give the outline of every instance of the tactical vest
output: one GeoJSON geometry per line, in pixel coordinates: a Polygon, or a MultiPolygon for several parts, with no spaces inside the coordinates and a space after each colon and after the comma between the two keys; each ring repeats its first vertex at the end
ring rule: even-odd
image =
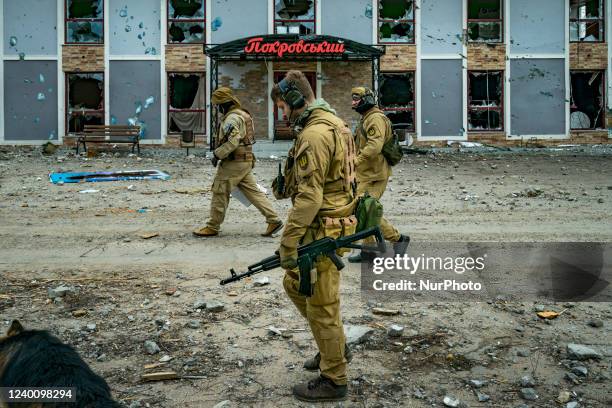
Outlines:
{"type": "MultiPolygon", "coordinates": [[[[244,120],[245,124],[246,134],[241,139],[238,147],[228,156],[227,160],[246,161],[252,161],[254,157],[252,151],[252,146],[256,141],[255,137],[254,124],[253,120],[249,112],[242,109],[238,108],[230,111],[228,114],[237,114],[244,120]]],[[[228,135],[223,135],[222,144],[228,141],[228,135]]]]}
{"type": "MultiPolygon", "coordinates": [[[[384,143],[388,142],[392,136],[392,132],[388,132],[388,129],[392,129],[392,125],[390,119],[385,115],[383,111],[376,107],[371,109],[367,114],[362,117],[359,123],[359,130],[362,134],[365,140],[367,141],[367,133],[364,128],[365,119],[371,115],[378,113],[381,114],[384,120],[387,125],[385,131],[384,139],[384,143]]],[[[359,146],[360,150],[363,146],[359,146]]]]}
{"type": "Polygon", "coordinates": [[[338,150],[341,147],[343,158],[343,178],[337,181],[324,186],[324,191],[329,193],[333,192],[342,191],[349,192],[353,198],[355,194],[356,188],[356,170],[355,166],[356,154],[356,149],[353,135],[346,123],[341,126],[323,118],[317,118],[308,123],[308,126],[320,124],[324,124],[332,128],[335,140],[335,147],[334,151],[336,155],[338,150]]]}

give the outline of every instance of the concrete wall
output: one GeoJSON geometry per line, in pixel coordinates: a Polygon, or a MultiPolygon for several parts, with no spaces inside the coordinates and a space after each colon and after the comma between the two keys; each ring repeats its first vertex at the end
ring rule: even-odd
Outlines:
{"type": "Polygon", "coordinates": [[[563,54],[565,50],[565,37],[567,24],[565,20],[565,0],[512,0],[509,2],[510,10],[509,20],[510,24],[510,54],[534,54],[538,53],[563,54]]]}
{"type": "Polygon", "coordinates": [[[561,135],[566,133],[565,93],[565,86],[564,59],[517,59],[510,62],[511,72],[511,111],[512,117],[510,125],[512,135],[561,135]]]}
{"type": "Polygon", "coordinates": [[[4,0],[4,28],[3,32],[4,54],[9,55],[15,55],[22,53],[29,55],[57,55],[57,40],[58,36],[57,23],[57,0],[4,0]],[[13,47],[10,42],[12,36],[18,41],[13,47]]]}
{"type": "Polygon", "coordinates": [[[421,127],[421,135],[425,137],[458,137],[462,135],[463,121],[463,93],[462,60],[423,60],[421,64],[421,97],[420,101],[421,127]]]}
{"type": "Polygon", "coordinates": [[[421,41],[421,51],[422,55],[426,55],[452,53],[462,53],[462,44],[461,40],[463,31],[463,2],[459,0],[421,0],[421,31],[416,35],[420,35],[421,41]]]}
{"type": "Polygon", "coordinates": [[[10,141],[45,140],[58,140],[58,130],[57,61],[4,61],[4,119],[4,130],[5,140],[10,141]]]}
{"type": "Polygon", "coordinates": [[[160,52],[161,46],[161,23],[160,19],[161,13],[160,9],[161,5],[159,1],[143,0],[105,0],[109,2],[109,15],[106,20],[110,25],[109,29],[110,37],[110,55],[133,55],[156,54],[160,52]]]}
{"type": "Polygon", "coordinates": [[[372,39],[373,22],[372,13],[372,0],[353,0],[349,1],[343,0],[325,0],[321,2],[321,16],[319,20],[321,27],[321,33],[346,38],[366,44],[372,44],[372,39]],[[365,12],[369,9],[369,13],[365,12]]]}
{"type": "Polygon", "coordinates": [[[217,44],[241,38],[255,35],[268,33],[268,6],[269,2],[266,0],[207,0],[211,1],[212,11],[212,15],[207,23],[212,25],[211,42],[217,44]]]}
{"type": "Polygon", "coordinates": [[[147,131],[141,136],[145,139],[161,139],[161,111],[160,98],[161,86],[160,61],[110,61],[110,70],[107,80],[110,85],[110,116],[116,118],[116,124],[129,124],[129,118],[134,118],[145,125],[147,131]],[[154,101],[149,107],[145,109],[145,101],[152,96],[154,101]],[[137,113],[138,106],[141,106],[141,113],[137,113]]]}

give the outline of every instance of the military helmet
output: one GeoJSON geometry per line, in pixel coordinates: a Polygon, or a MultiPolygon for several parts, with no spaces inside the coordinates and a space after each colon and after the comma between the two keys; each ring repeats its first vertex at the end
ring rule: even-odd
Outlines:
{"type": "Polygon", "coordinates": [[[234,96],[232,90],[228,87],[223,86],[216,89],[212,94],[211,103],[216,105],[223,104],[230,102],[237,104],[235,105],[240,105],[238,98],[234,96]]]}
{"type": "Polygon", "coordinates": [[[352,97],[354,101],[361,101],[357,104],[352,107],[359,113],[363,113],[367,111],[376,105],[375,98],[374,94],[372,90],[366,87],[353,87],[351,90],[352,97]]]}

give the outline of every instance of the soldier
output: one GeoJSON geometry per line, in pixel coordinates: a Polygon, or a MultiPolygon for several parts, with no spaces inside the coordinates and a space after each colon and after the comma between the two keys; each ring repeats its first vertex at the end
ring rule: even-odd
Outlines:
{"type": "MultiPolygon", "coordinates": [[[[391,172],[391,168],[382,153],[383,145],[392,138],[392,131],[391,122],[376,104],[373,92],[369,89],[364,87],[356,87],[351,90],[352,96],[352,108],[362,116],[356,130],[356,142],[358,153],[356,161],[357,177],[357,195],[361,196],[367,192],[370,196],[380,199],[385,191],[391,172]]],[[[401,255],[405,252],[409,239],[407,235],[400,234],[397,229],[384,218],[381,221],[381,229],[385,240],[392,242],[396,253],[401,255]]],[[[363,258],[371,258],[374,254],[365,251],[349,257],[349,261],[356,263],[361,262],[363,258]]]]}
{"type": "Polygon", "coordinates": [[[252,152],[252,145],[255,141],[253,119],[247,111],[241,108],[239,100],[233,95],[231,89],[226,87],[220,87],[212,93],[211,103],[218,106],[219,111],[223,116],[217,135],[220,140],[218,147],[214,150],[212,162],[215,167],[220,163],[213,182],[212,189],[213,196],[211,201],[210,216],[206,226],[193,232],[195,236],[209,237],[218,235],[220,226],[224,219],[229,201],[230,193],[236,186],[265,217],[269,227],[262,236],[270,236],[281,229],[283,224],[266,197],[259,189],[251,171],[254,166],[255,158],[252,152]]]}
{"type": "Polygon", "coordinates": [[[321,257],[316,264],[316,279],[313,296],[307,297],[299,293],[299,270],[297,266],[297,247],[327,236],[334,238],[355,233],[356,220],[353,214],[355,205],[353,190],[354,175],[351,171],[354,157],[350,155],[352,143],[350,132],[342,120],[338,118],[327,102],[321,99],[315,100],[313,92],[304,74],[299,71],[289,71],[283,80],[274,85],[270,96],[278,108],[282,110],[298,134],[292,152],[292,169],[287,174],[287,193],[291,198],[293,206],[289,213],[279,249],[281,265],[285,270],[283,285],[288,295],[300,313],[308,322],[320,352],[305,364],[305,368],[321,370],[320,377],[293,387],[293,394],[298,399],[311,402],[345,400],[347,393],[347,357],[344,332],[340,311],[339,287],[340,283],[340,273],[328,257],[321,257]]]}

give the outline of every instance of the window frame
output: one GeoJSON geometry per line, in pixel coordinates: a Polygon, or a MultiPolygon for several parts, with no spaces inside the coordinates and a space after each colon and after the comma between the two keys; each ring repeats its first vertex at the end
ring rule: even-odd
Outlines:
{"type": "Polygon", "coordinates": [[[606,43],[606,1],[600,0],[596,0],[601,2],[601,10],[600,17],[596,18],[587,18],[583,19],[579,18],[571,18],[571,1],[569,7],[569,19],[568,28],[570,31],[570,43],[584,43],[588,44],[593,43],[606,43]],[[602,28],[601,35],[601,39],[596,41],[571,40],[571,24],[575,22],[579,23],[582,22],[588,23],[589,22],[593,22],[597,20],[602,28]]]}
{"type": "MultiPolygon", "coordinates": [[[[69,132],[70,122],[70,118],[73,116],[84,116],[88,114],[97,114],[101,113],[102,120],[102,124],[105,124],[105,115],[106,111],[104,102],[101,110],[79,110],[77,115],[69,111],[70,86],[69,75],[94,74],[101,74],[103,79],[102,80],[103,88],[105,85],[106,77],[104,71],[68,71],[64,72],[65,76],[65,85],[64,100],[66,122],[65,123],[65,135],[74,135],[80,132],[69,132]]],[[[104,93],[103,96],[104,99],[104,93]]]]}
{"type": "Polygon", "coordinates": [[[387,117],[386,112],[412,112],[412,127],[407,129],[409,133],[416,133],[417,124],[416,117],[417,100],[416,89],[416,70],[397,70],[381,71],[378,83],[379,83],[379,88],[377,92],[377,99],[379,108],[384,112],[387,117]],[[382,82],[382,76],[386,74],[412,74],[413,94],[412,107],[395,107],[391,108],[383,107],[380,102],[380,89],[382,82]]]}
{"type": "Polygon", "coordinates": [[[468,127],[467,132],[479,133],[482,132],[504,132],[505,130],[505,76],[505,70],[477,70],[467,70],[467,121],[468,127]],[[473,73],[500,73],[501,90],[500,103],[499,107],[480,106],[471,104],[472,100],[470,74],[473,73]],[[495,111],[499,112],[501,129],[470,129],[470,112],[475,110],[478,111],[495,111]]]}
{"type": "MultiPolygon", "coordinates": [[[[167,127],[166,131],[168,135],[180,135],[182,132],[171,132],[170,130],[171,120],[170,113],[175,112],[191,112],[195,113],[199,112],[204,114],[204,131],[200,133],[194,131],[194,135],[207,135],[206,126],[206,103],[204,104],[204,108],[200,109],[171,109],[171,99],[172,85],[170,79],[170,75],[176,74],[185,75],[202,75],[206,81],[206,71],[166,71],[167,81],[167,116],[167,127]]],[[[206,101],[206,87],[204,87],[204,100],[206,101]]]]}
{"type": "Polygon", "coordinates": [[[416,29],[416,0],[412,0],[413,2],[413,13],[412,19],[398,19],[398,20],[383,18],[380,17],[380,4],[381,0],[377,0],[376,3],[377,19],[376,24],[377,40],[377,44],[388,45],[416,45],[416,38],[417,34],[416,29]],[[413,35],[412,41],[400,42],[386,41],[382,41],[380,37],[380,22],[389,22],[408,23],[412,23],[413,35]]]}
{"type": "Polygon", "coordinates": [[[105,36],[104,36],[106,20],[104,11],[105,7],[104,2],[105,0],[98,0],[102,2],[102,19],[92,18],[69,18],[68,15],[69,10],[68,5],[68,0],[64,0],[64,45],[94,45],[101,46],[105,44],[105,36]],[[68,34],[68,22],[99,22],[102,21],[102,38],[101,42],[67,42],[68,34]]]}
{"type": "Polygon", "coordinates": [[[468,12],[467,17],[466,32],[467,42],[470,44],[504,44],[505,40],[504,32],[505,28],[504,0],[499,0],[500,12],[500,19],[469,19],[469,5],[471,0],[467,1],[468,12]],[[478,41],[470,40],[469,35],[469,27],[470,23],[486,23],[489,22],[500,22],[500,39],[496,41],[478,41]]]}
{"type": "Polygon", "coordinates": [[[601,86],[602,102],[600,119],[599,119],[601,126],[590,128],[572,128],[570,119],[570,131],[586,132],[601,131],[606,131],[606,115],[607,105],[606,82],[607,78],[606,76],[607,70],[603,69],[572,69],[569,71],[570,79],[570,116],[572,112],[571,104],[573,92],[572,85],[572,73],[594,73],[599,72],[602,76],[601,86]]]}
{"type": "MultiPolygon", "coordinates": [[[[317,2],[320,0],[313,0],[314,15],[312,19],[280,19],[276,17],[277,13],[276,12],[276,2],[277,1],[273,0],[273,20],[274,34],[278,34],[277,29],[277,22],[289,22],[293,23],[298,22],[313,22],[313,32],[309,35],[315,35],[317,31],[317,2]]],[[[286,33],[289,34],[291,33],[286,33]]]]}
{"type": "Polygon", "coordinates": [[[202,0],[203,13],[203,17],[200,19],[176,19],[170,17],[169,8],[169,4],[171,0],[166,0],[166,45],[193,45],[206,44],[207,38],[206,34],[207,28],[206,0],[202,0]],[[203,33],[203,37],[201,41],[189,42],[173,42],[170,37],[169,30],[172,23],[202,23],[204,29],[203,33]]]}

